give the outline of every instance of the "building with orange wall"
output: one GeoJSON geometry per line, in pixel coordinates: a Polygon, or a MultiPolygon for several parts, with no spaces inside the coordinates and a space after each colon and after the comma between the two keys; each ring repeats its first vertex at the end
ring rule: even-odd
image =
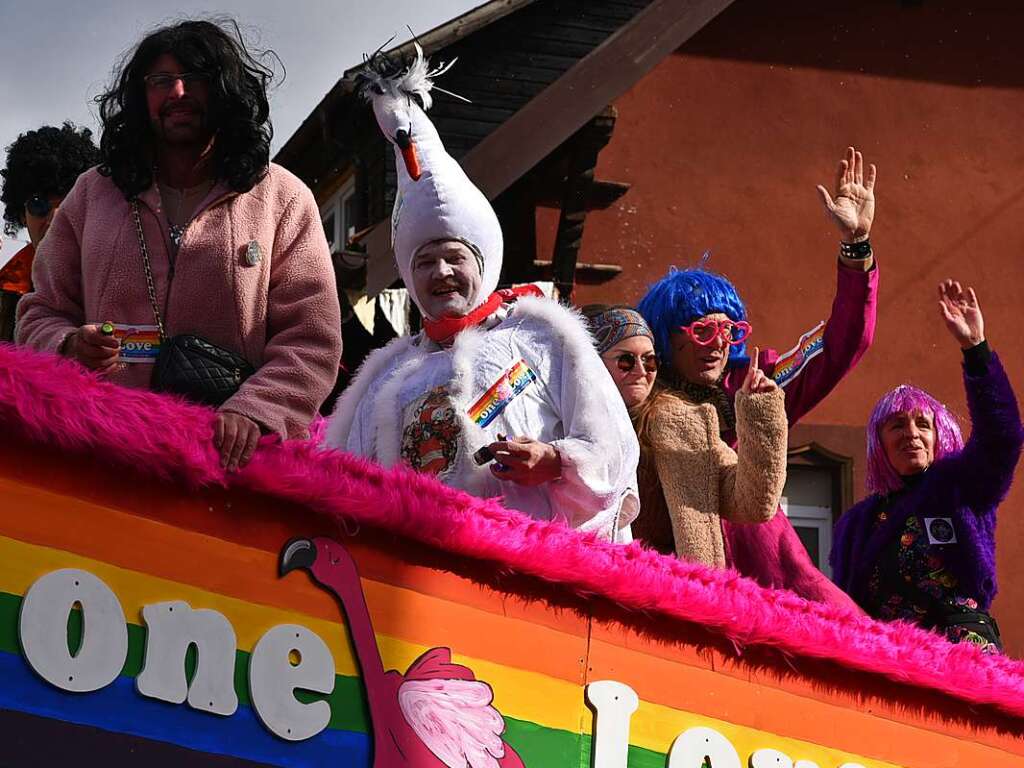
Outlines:
{"type": "MultiPolygon", "coordinates": [[[[622,274],[605,284],[578,286],[575,302],[639,300],[647,285],[675,265],[694,264],[705,249],[713,252],[709,266],[731,277],[746,300],[758,342],[786,348],[830,311],[837,239],[816,198],[815,183],[831,186],[834,166],[846,144],[855,144],[879,168],[877,213],[871,238],[882,274],[876,342],[855,371],[791,433],[791,448],[819,445],[832,459],[852,458],[849,494],[858,499],[864,492],[864,425],[873,402],[886,390],[906,380],[929,390],[961,414],[967,415],[956,349],[938,318],[936,284],[950,276],[974,285],[984,310],[989,338],[1017,386],[1024,389],[1024,336],[1018,331],[1020,294],[1024,283],[1024,146],[1019,135],[1024,115],[1024,68],[1017,31],[1024,28],[1024,8],[1011,2],[963,3],[949,2],[765,3],[741,1],[733,4],[614,103],[618,117],[613,137],[598,159],[597,174],[630,184],[630,191],[609,209],[588,217],[580,260],[622,265],[622,274]]],[[[1001,509],[997,546],[1000,593],[993,607],[1012,655],[1024,655],[1024,576],[1019,567],[1024,550],[1024,489],[1019,482],[1001,509]]],[[[551,225],[544,210],[540,241],[551,225]]]]}

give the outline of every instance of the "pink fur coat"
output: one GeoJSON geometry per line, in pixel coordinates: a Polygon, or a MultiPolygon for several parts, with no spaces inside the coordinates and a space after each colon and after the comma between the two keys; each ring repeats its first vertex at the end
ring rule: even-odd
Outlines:
{"type": "MultiPolygon", "coordinates": [[[[237,194],[218,184],[211,190],[185,232],[173,268],[166,221],[155,185],[140,195],[140,212],[159,304],[168,335],[195,334],[244,356],[258,370],[222,408],[250,417],[269,431],[288,438],[304,436],[317,410],[335,383],[341,351],[340,313],[330,256],[312,193],[296,176],[273,164],[266,175],[247,193],[237,194]]],[[[33,267],[34,292],[26,295],[18,307],[17,341],[43,351],[57,351],[66,337],[82,324],[109,321],[121,324],[155,325],[137,235],[129,203],[112,181],[94,169],[83,174],[60,207],[39,249],[33,267]]],[[[131,362],[112,374],[109,379],[126,386],[148,387],[152,365],[131,362]]]]}

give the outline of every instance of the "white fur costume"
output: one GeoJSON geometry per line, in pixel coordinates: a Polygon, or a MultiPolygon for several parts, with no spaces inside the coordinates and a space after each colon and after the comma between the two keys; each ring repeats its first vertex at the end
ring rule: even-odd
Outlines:
{"type": "MultiPolygon", "coordinates": [[[[503,307],[480,326],[459,332],[451,346],[443,349],[424,334],[396,339],[369,357],[339,401],[326,431],[325,444],[376,459],[388,467],[402,460],[436,474],[442,482],[481,497],[500,497],[505,505],[541,520],[564,520],[568,525],[619,541],[630,541],[629,524],[639,512],[636,472],[640,449],[623,401],[597,353],[580,316],[548,299],[529,297],[503,307]],[[562,478],[534,487],[497,479],[487,466],[476,466],[473,452],[499,439],[498,435],[529,438],[555,446],[562,458],[562,478]]],[[[422,57],[398,77],[377,77],[369,87],[378,124],[395,147],[400,187],[392,220],[396,262],[414,301],[422,306],[412,289],[411,266],[417,249],[438,239],[459,239],[473,245],[482,256],[482,286],[472,305],[480,305],[496,287],[502,264],[501,228],[489,203],[445,150],[432,124],[412,96],[429,106],[430,74],[422,57]],[[399,145],[409,135],[423,171],[414,180],[399,145]]]]}
{"type": "Polygon", "coordinates": [[[327,428],[326,444],[374,458],[389,467],[399,461],[404,433],[423,394],[438,386],[445,387],[459,425],[458,454],[440,480],[480,497],[501,496],[504,504],[539,519],[561,519],[576,528],[599,531],[606,539],[630,540],[628,525],[640,511],[635,477],[640,448],[620,396],[577,315],[546,298],[520,298],[509,315],[488,330],[472,329],[461,332],[450,349],[443,349],[423,335],[396,339],[370,356],[340,400],[327,428]],[[488,468],[475,465],[473,451],[498,439],[497,434],[525,436],[554,445],[562,457],[562,479],[535,487],[497,480],[488,468]],[[490,424],[481,428],[468,416],[469,408],[520,358],[536,373],[537,379],[512,400],[490,424]]]}

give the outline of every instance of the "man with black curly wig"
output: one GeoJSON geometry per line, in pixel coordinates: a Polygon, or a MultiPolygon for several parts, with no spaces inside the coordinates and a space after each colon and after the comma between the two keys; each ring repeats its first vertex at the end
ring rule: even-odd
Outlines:
{"type": "Polygon", "coordinates": [[[90,130],[65,122],[62,127],[46,126],[21,134],[7,149],[6,167],[0,170],[3,181],[3,190],[0,198],[4,205],[4,231],[12,237],[23,227],[27,229],[30,241],[0,269],[0,340],[9,341],[13,339],[14,308],[20,296],[32,290],[31,273],[35,250],[48,228],[56,210],[80,174],[100,162],[100,157],[90,130]]]}
{"type": "Polygon", "coordinates": [[[19,303],[18,341],[39,349],[58,352],[120,384],[174,392],[217,407],[213,442],[229,472],[248,462],[262,433],[301,438],[336,379],[341,349],[340,314],[329,250],[312,193],[297,177],[268,161],[272,134],[266,90],[273,71],[248,51],[234,22],[187,21],[155,30],[125,57],[109,90],[96,98],[102,123],[100,167],[82,175],[55,216],[32,271],[36,289],[19,303]],[[198,369],[216,371],[214,376],[194,376],[198,369]]]}

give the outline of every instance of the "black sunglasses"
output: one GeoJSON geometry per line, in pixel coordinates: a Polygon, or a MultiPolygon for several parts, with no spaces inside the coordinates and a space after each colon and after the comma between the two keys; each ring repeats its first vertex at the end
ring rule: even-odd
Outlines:
{"type": "Polygon", "coordinates": [[[645,371],[649,373],[656,372],[659,366],[658,358],[654,352],[647,353],[641,356],[635,353],[627,352],[623,352],[615,357],[616,364],[619,370],[623,372],[632,372],[638,361],[641,363],[645,371]]]}
{"type": "Polygon", "coordinates": [[[38,193],[33,195],[26,201],[25,206],[27,212],[37,218],[42,218],[48,215],[53,207],[48,196],[38,193]]]}

